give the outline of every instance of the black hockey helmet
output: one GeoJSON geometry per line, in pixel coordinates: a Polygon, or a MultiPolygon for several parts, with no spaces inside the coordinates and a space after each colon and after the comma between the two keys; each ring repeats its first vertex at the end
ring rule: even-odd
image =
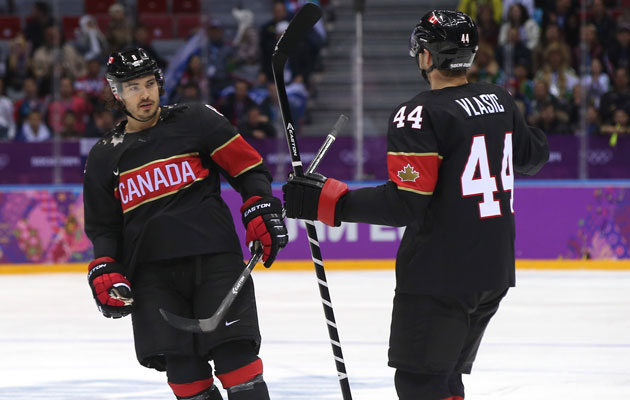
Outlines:
{"type": "Polygon", "coordinates": [[[456,70],[470,68],[478,48],[478,36],[477,27],[472,18],[463,12],[450,10],[433,10],[423,16],[412,32],[410,40],[409,52],[412,57],[417,58],[423,48],[429,51],[433,59],[433,64],[427,73],[436,68],[440,70],[456,70]]]}
{"type": "Polygon", "coordinates": [[[155,60],[151,58],[145,50],[141,48],[135,48],[118,52],[112,53],[108,59],[106,75],[105,75],[114,96],[117,100],[121,100],[122,88],[122,83],[141,77],[148,75],[154,75],[162,95],[164,79],[162,72],[155,60]]]}

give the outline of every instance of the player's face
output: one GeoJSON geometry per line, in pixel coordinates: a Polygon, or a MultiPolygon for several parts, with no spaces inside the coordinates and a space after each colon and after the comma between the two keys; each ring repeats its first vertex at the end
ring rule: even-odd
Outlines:
{"type": "Polygon", "coordinates": [[[145,120],[151,118],[157,113],[159,106],[159,86],[154,75],[149,75],[123,83],[122,98],[126,108],[133,116],[141,120],[145,120]]]}

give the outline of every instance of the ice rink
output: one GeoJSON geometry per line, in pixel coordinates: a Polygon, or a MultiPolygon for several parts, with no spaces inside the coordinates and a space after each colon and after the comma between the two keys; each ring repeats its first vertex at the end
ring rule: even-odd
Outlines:
{"type": "MultiPolygon", "coordinates": [[[[486,333],[472,375],[465,380],[468,400],[577,400],[630,399],[630,271],[544,271],[518,270],[517,287],[510,292],[486,333]]],[[[0,275],[0,400],[37,399],[73,400],[120,399],[172,399],[173,395],[165,382],[165,375],[142,367],[136,362],[132,345],[130,319],[107,320],[96,311],[84,274],[51,274],[47,275],[0,275]]],[[[266,271],[260,266],[254,271],[263,340],[261,355],[265,365],[265,374],[272,400],[318,399],[342,399],[339,388],[314,272],[294,272],[266,271]]],[[[387,343],[394,283],[393,271],[328,271],[328,279],[353,395],[356,400],[394,400],[393,370],[386,366],[387,343]]]]}

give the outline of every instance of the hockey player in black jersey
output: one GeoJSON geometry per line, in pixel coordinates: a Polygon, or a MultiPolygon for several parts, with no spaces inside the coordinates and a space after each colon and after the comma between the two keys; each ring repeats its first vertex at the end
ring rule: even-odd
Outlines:
{"type": "Polygon", "coordinates": [[[144,366],[166,372],[169,384],[177,399],[216,400],[223,398],[215,385],[209,360],[213,360],[216,376],[227,391],[229,400],[269,400],[269,395],[262,375],[263,367],[258,354],[260,339],[252,279],[248,280],[229,310],[225,320],[213,333],[195,334],[175,329],[164,321],[159,312],[160,307],[188,318],[206,318],[213,314],[244,268],[243,258],[231,215],[221,196],[219,173],[243,196],[242,210],[247,243],[263,245],[263,261],[268,268],[280,249],[286,245],[288,238],[282,215],[280,200],[271,196],[271,177],[260,156],[213,107],[202,104],[180,105],[161,107],[159,101],[164,78],[156,63],[142,48],[113,53],[108,61],[106,76],[117,104],[129,118],[104,136],[89,152],[84,181],[85,231],[94,246],[94,260],[89,266],[88,280],[99,310],[107,317],[119,318],[131,313],[136,353],[139,362],[144,366]]]}
{"type": "Polygon", "coordinates": [[[514,186],[514,173],[532,175],[541,169],[548,158],[548,144],[542,131],[526,125],[511,96],[500,87],[483,83],[467,83],[466,72],[474,59],[478,42],[476,25],[468,15],[457,11],[435,10],[424,15],[411,34],[410,52],[431,88],[395,108],[389,120],[387,158],[389,181],[384,185],[349,191],[346,184],[320,175],[290,178],[284,188],[287,217],[321,221],[335,227],[343,221],[406,227],[396,260],[396,285],[389,346],[389,365],[396,369],[395,385],[400,400],[462,400],[465,396],[462,375],[470,373],[484,330],[510,287],[515,285],[514,211],[519,202],[514,186]]]}

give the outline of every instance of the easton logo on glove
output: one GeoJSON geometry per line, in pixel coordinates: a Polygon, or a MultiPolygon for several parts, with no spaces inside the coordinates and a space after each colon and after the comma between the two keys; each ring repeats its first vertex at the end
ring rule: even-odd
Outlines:
{"type": "Polygon", "coordinates": [[[263,259],[265,267],[271,266],[278,252],[281,248],[285,247],[288,242],[288,233],[282,217],[282,208],[280,200],[274,197],[270,196],[263,197],[259,196],[253,196],[246,201],[241,208],[243,223],[246,228],[246,242],[251,251],[253,249],[253,245],[257,240],[263,247],[263,259]]]}
{"type": "Polygon", "coordinates": [[[243,212],[243,218],[247,218],[249,214],[255,211],[265,208],[271,208],[272,206],[270,202],[266,202],[268,203],[263,203],[255,205],[256,206],[251,207],[243,212]]]}
{"type": "Polygon", "coordinates": [[[90,263],[87,277],[98,309],[106,317],[118,318],[123,317],[131,313],[131,308],[133,301],[131,290],[131,285],[124,275],[124,268],[111,257],[100,257],[90,263]]]}

